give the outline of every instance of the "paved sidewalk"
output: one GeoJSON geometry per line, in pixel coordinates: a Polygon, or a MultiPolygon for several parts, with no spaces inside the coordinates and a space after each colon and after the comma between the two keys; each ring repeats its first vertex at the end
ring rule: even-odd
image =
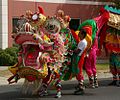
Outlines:
{"type": "Polygon", "coordinates": [[[7,70],[8,68],[8,66],[0,66],[0,71],[3,70],[7,70]]]}
{"type": "MultiPolygon", "coordinates": [[[[9,85],[8,81],[6,80],[9,78],[5,77],[0,77],[0,86],[5,85],[9,85]]],[[[17,84],[20,84],[24,82],[24,79],[20,79],[17,83],[17,84]]],[[[16,84],[16,83],[12,83],[15,84],[16,84]]]]}
{"type": "MultiPolygon", "coordinates": [[[[8,71],[8,66],[0,66],[0,86],[3,85],[8,85],[9,84],[7,80],[12,74],[8,71]],[[1,74],[1,72],[2,72],[2,73],[1,74]],[[2,76],[2,74],[3,74],[3,75],[2,76]]],[[[17,82],[21,84],[24,80],[25,79],[21,79],[17,82]]],[[[15,84],[16,84],[16,83],[15,82],[15,84]]]]}

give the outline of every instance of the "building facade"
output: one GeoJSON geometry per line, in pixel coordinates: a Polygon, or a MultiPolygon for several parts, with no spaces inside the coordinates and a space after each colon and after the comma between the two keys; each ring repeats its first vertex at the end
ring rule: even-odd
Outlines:
{"type": "Polygon", "coordinates": [[[50,16],[55,15],[59,8],[60,9],[64,10],[66,15],[68,15],[73,19],[80,19],[80,22],[85,21],[83,20],[90,19],[96,17],[99,13],[99,8],[107,4],[109,5],[113,4],[109,1],[111,0],[0,0],[0,48],[4,49],[8,47],[11,47],[13,43],[12,40],[11,35],[13,31],[14,24],[16,19],[23,14],[25,14],[26,10],[32,10],[30,11],[34,12],[38,11],[37,7],[40,6],[43,8],[46,16],[50,16]]]}
{"type": "Polygon", "coordinates": [[[9,43],[8,42],[9,38],[8,40],[8,32],[9,34],[8,29],[8,0],[0,0],[0,48],[4,49],[7,48],[9,43]]]}

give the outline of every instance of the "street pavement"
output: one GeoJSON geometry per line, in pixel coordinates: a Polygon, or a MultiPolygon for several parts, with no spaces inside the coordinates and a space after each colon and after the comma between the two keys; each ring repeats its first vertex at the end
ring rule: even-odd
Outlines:
{"type": "MultiPolygon", "coordinates": [[[[76,79],[73,79],[69,81],[62,81],[62,97],[58,99],[63,100],[69,100],[67,99],[72,100],[120,100],[120,87],[114,86],[108,86],[108,83],[110,83],[112,79],[111,77],[112,77],[110,73],[107,71],[100,71],[102,72],[98,72],[98,76],[99,88],[93,89],[88,88],[88,86],[85,90],[85,94],[83,95],[75,95],[73,94],[75,89],[73,88],[75,87],[77,83],[76,79]]],[[[35,95],[36,96],[29,95],[25,95],[21,93],[21,88],[24,80],[22,79],[21,78],[19,82],[18,80],[18,83],[10,85],[8,84],[7,79],[9,77],[3,77],[5,76],[1,77],[0,78],[0,100],[49,100],[47,99],[52,100],[56,100],[56,98],[54,98],[56,91],[51,87],[49,87],[49,95],[44,97],[40,97],[35,95]]],[[[88,82],[87,75],[85,73],[84,77],[85,75],[85,83],[87,86],[88,82]]]]}

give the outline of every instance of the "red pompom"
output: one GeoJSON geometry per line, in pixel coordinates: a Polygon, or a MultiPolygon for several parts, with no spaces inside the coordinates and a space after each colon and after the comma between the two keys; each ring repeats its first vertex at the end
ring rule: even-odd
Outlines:
{"type": "Polygon", "coordinates": [[[105,12],[107,12],[107,10],[105,10],[102,6],[100,9],[100,13],[103,14],[105,12]]]}
{"type": "Polygon", "coordinates": [[[38,5],[39,13],[44,14],[43,8],[39,6],[38,5]]]}

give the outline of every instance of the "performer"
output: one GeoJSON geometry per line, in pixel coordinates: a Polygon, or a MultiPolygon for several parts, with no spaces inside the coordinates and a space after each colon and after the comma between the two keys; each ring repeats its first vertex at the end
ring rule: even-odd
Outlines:
{"type": "Polygon", "coordinates": [[[80,93],[80,94],[84,92],[84,88],[83,83],[84,80],[82,71],[83,67],[84,60],[85,54],[85,49],[87,46],[87,41],[85,39],[87,33],[86,32],[84,29],[81,29],[78,35],[80,38],[80,42],[78,44],[77,49],[74,50],[74,55],[75,53],[76,57],[78,56],[79,57],[78,64],[79,73],[76,75],[76,79],[78,80],[78,84],[76,88],[76,91],[73,93],[76,94],[80,93]]]}
{"type": "Polygon", "coordinates": [[[98,86],[97,76],[96,67],[96,61],[97,53],[96,55],[98,48],[98,41],[96,37],[92,46],[89,51],[89,55],[88,53],[85,59],[85,69],[88,76],[89,80],[90,87],[95,88],[99,87],[98,86]]]}
{"type": "Polygon", "coordinates": [[[109,59],[109,63],[110,71],[113,77],[113,81],[108,85],[111,85],[120,86],[120,53],[111,52],[110,55],[109,59]],[[117,83],[118,80],[118,85],[117,83]]]}
{"type": "MultiPolygon", "coordinates": [[[[109,16],[110,16],[108,21],[107,23],[108,27],[107,32],[105,39],[105,44],[107,45],[105,45],[107,49],[109,54],[110,54],[109,59],[109,63],[110,71],[113,76],[113,81],[108,85],[111,85],[120,86],[120,27],[119,29],[120,23],[119,25],[120,21],[119,18],[120,20],[119,11],[120,9],[119,9],[115,7],[113,7],[105,6],[105,8],[108,12],[109,10],[109,16]]],[[[100,39],[103,40],[103,38],[100,39]]]]}

